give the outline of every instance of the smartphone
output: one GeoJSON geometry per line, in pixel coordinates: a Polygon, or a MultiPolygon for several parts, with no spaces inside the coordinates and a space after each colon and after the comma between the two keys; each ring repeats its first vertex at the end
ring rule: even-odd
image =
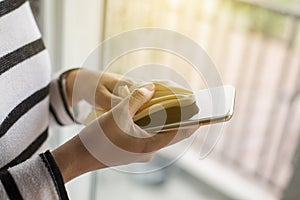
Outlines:
{"type": "Polygon", "coordinates": [[[157,132],[161,133],[172,130],[176,130],[193,126],[197,125],[200,126],[223,122],[230,120],[233,114],[235,101],[235,87],[228,85],[224,85],[226,86],[215,87],[202,90],[195,91],[194,93],[196,101],[196,104],[199,109],[199,111],[189,119],[175,123],[165,124],[162,126],[155,126],[151,127],[148,126],[142,129],[148,132],[157,132]]]}

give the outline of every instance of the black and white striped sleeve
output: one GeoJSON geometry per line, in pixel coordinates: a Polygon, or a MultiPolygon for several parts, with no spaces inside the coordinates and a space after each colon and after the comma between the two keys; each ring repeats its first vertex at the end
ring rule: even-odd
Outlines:
{"type": "Polygon", "coordinates": [[[64,73],[60,74],[56,74],[52,80],[50,84],[50,108],[49,106],[50,112],[50,118],[51,122],[53,122],[61,126],[74,124],[76,121],[73,114],[72,108],[68,105],[67,100],[65,85],[64,80],[64,76],[63,78],[64,73]]]}
{"type": "Polygon", "coordinates": [[[48,150],[47,152],[39,155],[13,167],[8,169],[4,169],[0,171],[0,199],[22,200],[23,199],[39,199],[64,200],[68,199],[68,197],[64,184],[62,176],[50,152],[48,150]]]}
{"type": "MultiPolygon", "coordinates": [[[[25,0],[0,0],[0,92],[1,96],[0,101],[0,199],[10,199],[14,200],[25,199],[68,199],[63,180],[59,170],[54,160],[49,151],[36,157],[31,156],[39,152],[48,135],[49,117],[49,98],[50,84],[52,91],[56,82],[55,80],[50,83],[50,72],[51,74],[50,60],[30,8],[29,2],[25,0]]],[[[59,104],[57,100],[52,102],[55,110],[59,104]]]]}

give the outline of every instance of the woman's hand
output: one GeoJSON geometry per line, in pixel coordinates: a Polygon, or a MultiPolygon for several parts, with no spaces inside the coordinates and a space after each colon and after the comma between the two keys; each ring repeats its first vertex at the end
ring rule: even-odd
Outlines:
{"type": "Polygon", "coordinates": [[[115,74],[111,73],[94,71],[87,69],[79,69],[68,72],[66,76],[66,83],[67,97],[69,105],[71,106],[77,103],[82,100],[84,100],[95,107],[95,108],[100,109],[110,110],[112,106],[112,102],[115,105],[121,101],[121,99],[114,91],[116,86],[123,85],[130,85],[133,83],[128,79],[122,79],[122,76],[115,74]]]}
{"type": "Polygon", "coordinates": [[[62,173],[65,182],[66,182],[86,172],[107,167],[122,165],[139,162],[146,162],[151,160],[155,152],[160,149],[167,146],[178,142],[192,135],[198,127],[191,128],[183,131],[172,131],[160,134],[150,134],[142,129],[133,122],[132,118],[141,106],[150,100],[154,92],[154,85],[151,84],[137,90],[129,97],[123,100],[111,110],[92,122],[80,132],[77,136],[53,151],[53,155],[62,173]]]}

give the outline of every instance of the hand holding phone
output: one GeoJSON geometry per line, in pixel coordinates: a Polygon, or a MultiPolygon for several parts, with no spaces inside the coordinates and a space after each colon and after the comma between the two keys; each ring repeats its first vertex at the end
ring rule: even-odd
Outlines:
{"type": "MultiPolygon", "coordinates": [[[[227,121],[232,117],[233,113],[235,98],[235,89],[231,86],[223,86],[199,90],[194,92],[177,85],[176,83],[169,81],[155,80],[151,82],[155,85],[155,92],[151,100],[141,107],[132,120],[143,129],[149,132],[165,132],[189,127],[197,125],[204,125],[227,121]]],[[[124,98],[132,93],[136,89],[148,83],[142,82],[134,85],[129,88],[125,85],[118,88],[118,95],[124,98]]],[[[86,120],[86,124],[106,112],[107,111],[96,111],[98,110],[92,112],[86,120]]]]}

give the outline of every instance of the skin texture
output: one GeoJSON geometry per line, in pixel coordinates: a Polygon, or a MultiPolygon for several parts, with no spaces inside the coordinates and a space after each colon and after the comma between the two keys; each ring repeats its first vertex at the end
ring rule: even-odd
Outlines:
{"type": "Polygon", "coordinates": [[[69,105],[71,106],[75,104],[81,100],[85,100],[96,108],[101,109],[109,110],[112,106],[112,101],[116,104],[120,102],[121,98],[115,95],[114,92],[115,87],[121,85],[131,85],[132,81],[128,79],[122,79],[121,75],[111,73],[94,71],[85,69],[81,69],[79,70],[74,70],[69,72],[66,76],[66,85],[68,100],[69,105]]]}
{"type": "MultiPolygon", "coordinates": [[[[124,107],[121,101],[121,98],[116,96],[113,91],[117,84],[131,84],[130,80],[121,80],[121,77],[115,74],[105,73],[87,70],[76,70],[69,72],[66,76],[66,82],[68,101],[71,106],[81,100],[85,100],[97,108],[104,108],[108,110],[112,107],[111,101],[115,101],[115,103],[119,103],[116,108],[128,109],[128,118],[132,118],[142,105],[150,101],[154,93],[155,86],[152,84],[147,85],[135,91],[128,99],[128,107],[124,107]]],[[[138,153],[147,154],[146,159],[135,159],[123,157],[116,161],[114,165],[119,165],[137,162],[145,162],[150,161],[157,150],[185,139],[192,135],[199,127],[194,127],[179,134],[177,131],[172,131],[161,134],[156,134],[146,138],[142,138],[131,136],[121,131],[116,124],[111,111],[97,119],[88,126],[84,128],[80,134],[87,134],[93,139],[93,134],[100,129],[93,128],[100,124],[110,125],[104,133],[107,138],[115,145],[126,151],[138,153]]],[[[77,135],[53,151],[52,154],[62,174],[65,183],[80,175],[90,171],[106,168],[107,166],[94,157],[84,146],[80,137],[77,135]]],[[[135,127],[132,133],[150,135],[142,130],[134,123],[132,119],[127,119],[128,123],[131,127],[135,127]]],[[[109,149],[103,149],[103,154],[107,150],[109,155],[109,149]]]]}

